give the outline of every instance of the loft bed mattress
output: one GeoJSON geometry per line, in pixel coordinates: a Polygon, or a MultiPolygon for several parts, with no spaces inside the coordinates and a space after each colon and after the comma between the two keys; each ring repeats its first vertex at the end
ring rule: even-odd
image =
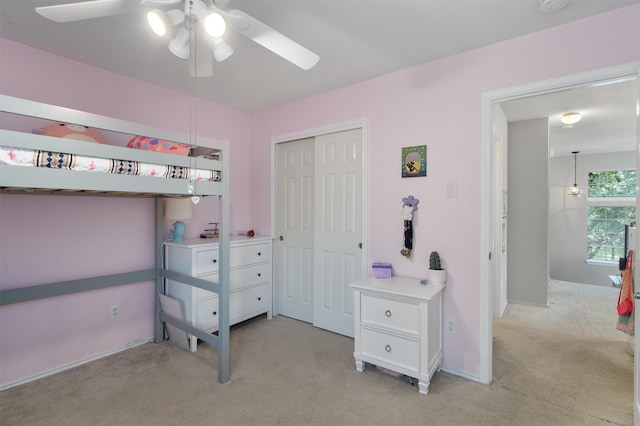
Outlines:
{"type": "Polygon", "coordinates": [[[52,169],[58,169],[137,176],[144,176],[170,179],[201,180],[217,182],[221,181],[221,172],[217,170],[194,169],[187,167],[173,165],[144,163],[130,160],[85,156],[67,153],[0,146],[0,161],[8,165],[32,167],[42,167],[52,169]]]}
{"type": "Polygon", "coordinates": [[[122,146],[82,141],[14,130],[0,129],[0,190],[6,193],[21,192],[72,193],[76,192],[108,195],[163,196],[221,195],[223,190],[222,178],[223,162],[219,159],[226,149],[226,143],[198,137],[198,144],[189,143],[190,136],[161,130],[138,124],[14,98],[0,94],[0,111],[6,113],[52,121],[69,122],[98,129],[104,129],[130,135],[151,134],[155,137],[187,144],[193,148],[191,152],[205,152],[206,156],[188,156],[130,148],[122,146]]]}
{"type": "Polygon", "coordinates": [[[120,174],[136,176],[145,176],[170,179],[203,180],[217,182],[221,181],[221,171],[215,170],[192,169],[187,167],[170,165],[152,164],[129,160],[95,157],[49,151],[24,149],[0,146],[0,161],[9,165],[33,167],[43,167],[53,169],[60,169],[102,173],[120,174]]]}

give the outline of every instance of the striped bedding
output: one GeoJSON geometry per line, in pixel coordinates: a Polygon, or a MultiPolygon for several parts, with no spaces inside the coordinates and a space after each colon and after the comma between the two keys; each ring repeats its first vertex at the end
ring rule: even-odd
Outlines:
{"type": "Polygon", "coordinates": [[[196,169],[178,166],[142,163],[134,161],[119,159],[111,159],[48,151],[34,150],[0,146],[0,162],[11,165],[94,172],[175,179],[221,181],[221,171],[196,169]]]}

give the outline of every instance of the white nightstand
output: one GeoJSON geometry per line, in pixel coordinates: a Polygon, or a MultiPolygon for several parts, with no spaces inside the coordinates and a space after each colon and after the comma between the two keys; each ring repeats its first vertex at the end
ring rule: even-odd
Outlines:
{"type": "Polygon", "coordinates": [[[431,377],[439,367],[443,358],[442,341],[442,292],[445,286],[431,284],[421,285],[418,279],[395,277],[384,279],[369,277],[350,284],[354,291],[354,316],[355,320],[354,335],[354,356],[357,371],[364,372],[366,362],[419,379],[419,394],[427,394],[431,377]]]}

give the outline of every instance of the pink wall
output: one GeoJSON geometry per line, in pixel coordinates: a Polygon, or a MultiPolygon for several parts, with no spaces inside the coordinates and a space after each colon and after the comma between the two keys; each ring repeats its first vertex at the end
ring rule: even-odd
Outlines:
{"type": "MultiPolygon", "coordinates": [[[[154,265],[154,202],[149,199],[0,195],[0,288],[6,289],[150,268],[154,265]]],[[[154,300],[152,283],[140,283],[120,287],[6,306],[0,308],[0,386],[65,365],[121,348],[133,342],[153,337],[154,300]],[[109,308],[115,304],[120,304],[120,319],[111,320],[109,308]]],[[[185,133],[189,131],[189,96],[101,70],[0,38],[0,93],[91,112],[185,133]]],[[[232,229],[249,229],[249,179],[240,167],[233,167],[234,162],[249,155],[249,115],[196,99],[198,134],[211,138],[229,140],[231,148],[232,229]]],[[[193,209],[193,219],[187,221],[187,237],[198,235],[208,222],[216,220],[217,198],[205,198],[193,209]]]]}
{"type": "MultiPolygon", "coordinates": [[[[239,159],[250,158],[252,174],[246,177],[237,167],[232,174],[232,230],[252,228],[261,233],[270,233],[271,137],[349,120],[366,117],[369,123],[368,158],[368,261],[392,261],[396,274],[423,277],[429,251],[439,250],[449,271],[444,310],[444,318],[457,320],[457,333],[444,335],[445,367],[476,377],[479,371],[480,179],[480,100],[483,92],[640,60],[639,5],[621,10],[413,68],[249,116],[204,102],[198,102],[200,134],[231,141],[233,166],[239,159]],[[415,224],[415,260],[401,258],[401,198],[410,194],[422,200],[415,224]],[[428,144],[428,178],[401,179],[398,165],[401,146],[428,144]],[[457,179],[460,192],[458,198],[446,198],[446,183],[457,179]]],[[[122,272],[153,264],[152,207],[150,200],[71,197],[37,197],[0,195],[0,286],[6,288],[88,276],[107,271],[122,272]],[[83,228],[96,232],[72,232],[90,218],[83,228]],[[71,251],[72,256],[63,256],[61,251],[71,251]],[[89,238],[92,250],[84,249],[89,238]]],[[[150,282],[0,308],[0,385],[126,345],[152,336],[152,290],[150,282]],[[110,304],[121,304],[121,322],[107,318],[110,304]]],[[[79,109],[180,131],[188,130],[188,96],[99,70],[0,38],[0,56],[12,59],[0,61],[0,93],[79,109]]],[[[190,230],[194,236],[210,219],[207,211],[197,209],[190,230]]]]}
{"type": "Polygon", "coordinates": [[[444,318],[456,320],[457,334],[444,333],[444,367],[478,378],[480,368],[479,341],[480,305],[480,263],[481,95],[485,92],[636,61],[640,60],[640,6],[632,6],[588,19],[433,62],[252,115],[251,134],[253,172],[251,189],[253,221],[260,232],[270,231],[270,189],[271,164],[264,158],[270,158],[272,137],[364,117],[368,119],[369,130],[368,151],[368,264],[374,261],[391,261],[395,274],[416,277],[424,277],[430,251],[438,249],[448,270],[448,280],[444,298],[444,318]],[[401,179],[399,167],[401,146],[428,145],[428,178],[401,179]],[[414,259],[408,261],[399,254],[402,242],[401,198],[411,194],[420,199],[420,208],[414,224],[414,259]],[[449,180],[458,180],[458,198],[447,198],[446,187],[449,180]]]}

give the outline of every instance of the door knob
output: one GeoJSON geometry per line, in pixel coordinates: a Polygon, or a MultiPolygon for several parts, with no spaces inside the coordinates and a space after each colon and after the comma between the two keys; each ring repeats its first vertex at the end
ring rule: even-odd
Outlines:
{"type": "Polygon", "coordinates": [[[283,239],[284,239],[282,235],[279,236],[279,241],[283,241],[283,239]]]}
{"type": "Polygon", "coordinates": [[[359,248],[362,249],[363,245],[361,241],[358,245],[359,248]]]}

